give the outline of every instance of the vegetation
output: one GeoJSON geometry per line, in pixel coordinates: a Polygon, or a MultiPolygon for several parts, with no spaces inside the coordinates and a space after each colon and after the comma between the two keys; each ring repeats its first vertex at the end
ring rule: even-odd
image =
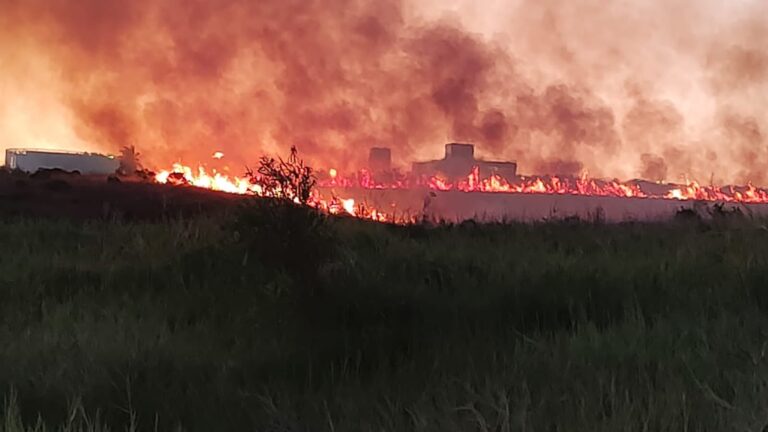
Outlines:
{"type": "Polygon", "coordinates": [[[140,170],[141,170],[140,153],[132,146],[125,146],[120,149],[119,164],[118,172],[123,175],[132,175],[140,170]]]}
{"type": "Polygon", "coordinates": [[[548,223],[396,227],[321,216],[299,207],[264,203],[227,217],[130,224],[11,220],[0,221],[0,391],[7,396],[0,431],[84,430],[297,431],[601,431],[717,430],[762,431],[768,422],[768,230],[761,222],[735,216],[707,220],[681,220],[664,224],[605,224],[570,221],[548,223]]]}
{"type": "Polygon", "coordinates": [[[297,149],[294,145],[287,160],[265,156],[261,157],[257,171],[247,170],[246,176],[252,184],[260,184],[263,188],[263,195],[276,198],[278,200],[285,200],[302,204],[307,204],[310,200],[313,189],[317,181],[312,168],[306,165],[303,160],[299,158],[297,149]]]}

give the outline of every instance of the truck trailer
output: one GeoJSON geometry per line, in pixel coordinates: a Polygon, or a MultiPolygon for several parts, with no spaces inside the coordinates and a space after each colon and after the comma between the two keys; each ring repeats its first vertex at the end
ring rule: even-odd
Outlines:
{"type": "Polygon", "coordinates": [[[119,166],[119,161],[115,156],[93,153],[58,150],[32,149],[6,149],[6,167],[10,169],[33,173],[41,169],[59,169],[71,172],[78,172],[82,174],[102,174],[106,175],[115,173],[119,166]]]}

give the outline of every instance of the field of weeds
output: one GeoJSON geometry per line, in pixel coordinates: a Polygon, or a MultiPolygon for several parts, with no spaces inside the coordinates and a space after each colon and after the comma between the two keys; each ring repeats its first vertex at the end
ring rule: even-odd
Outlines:
{"type": "Polygon", "coordinates": [[[158,222],[67,222],[19,219],[0,221],[0,392],[6,396],[0,431],[52,430],[325,431],[659,431],[663,430],[762,431],[768,424],[768,237],[765,221],[730,216],[705,222],[693,217],[669,223],[600,224],[569,221],[544,223],[397,227],[320,216],[303,209],[260,203],[226,217],[158,222]]]}

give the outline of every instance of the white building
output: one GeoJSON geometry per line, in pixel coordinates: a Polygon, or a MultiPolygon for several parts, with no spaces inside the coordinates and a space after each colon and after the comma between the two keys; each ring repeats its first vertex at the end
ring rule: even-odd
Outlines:
{"type": "Polygon", "coordinates": [[[77,171],[82,174],[113,174],[119,168],[119,161],[115,156],[91,153],[55,150],[31,149],[6,149],[6,167],[27,172],[34,172],[40,169],[60,169],[66,171],[77,171]]]}

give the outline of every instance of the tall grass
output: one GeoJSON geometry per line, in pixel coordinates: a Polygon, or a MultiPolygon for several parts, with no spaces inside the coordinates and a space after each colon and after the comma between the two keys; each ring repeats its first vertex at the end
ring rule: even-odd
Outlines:
{"type": "Polygon", "coordinates": [[[0,222],[0,392],[9,395],[2,417],[2,430],[150,430],[471,431],[760,430],[768,424],[768,318],[768,232],[761,222],[739,218],[717,223],[688,222],[648,224],[559,223],[392,227],[342,219],[312,221],[304,226],[252,215],[235,224],[213,218],[152,224],[87,223],[17,220],[0,222]],[[243,220],[257,221],[260,229],[249,231],[243,220]],[[311,260],[309,268],[294,260],[311,260]]]}

